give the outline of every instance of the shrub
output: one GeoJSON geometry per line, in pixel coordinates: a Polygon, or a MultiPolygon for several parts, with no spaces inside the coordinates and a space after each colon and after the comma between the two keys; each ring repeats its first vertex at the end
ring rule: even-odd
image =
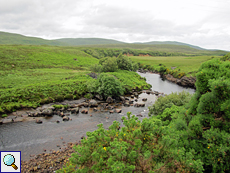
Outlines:
{"type": "Polygon", "coordinates": [[[75,97],[71,94],[68,94],[63,97],[68,100],[71,100],[75,97]]]}
{"type": "Polygon", "coordinates": [[[114,97],[122,95],[124,92],[124,90],[121,83],[116,79],[113,76],[103,73],[101,74],[100,74],[97,80],[92,80],[92,82],[89,82],[87,86],[88,86],[89,91],[92,92],[97,93],[103,96],[103,98],[107,98],[109,96],[114,97]]]}
{"type": "Polygon", "coordinates": [[[114,58],[107,58],[106,61],[105,60],[102,64],[102,71],[105,72],[114,72],[118,70],[118,65],[117,64],[115,56],[114,58]]]}
{"type": "Polygon", "coordinates": [[[202,166],[199,160],[197,161],[193,160],[194,156],[194,151],[186,155],[182,149],[179,154],[175,154],[162,144],[157,142],[157,137],[153,132],[155,124],[146,119],[141,122],[134,115],[133,117],[129,111],[127,114],[128,118],[123,117],[124,126],[119,130],[120,123],[115,120],[108,130],[104,130],[103,124],[98,124],[98,129],[92,132],[87,132],[87,138],[82,139],[81,144],[75,147],[76,153],[73,153],[69,163],[61,170],[57,172],[120,172],[126,173],[133,172],[178,172],[176,171],[185,172],[189,171],[194,172],[202,171],[202,166]],[[77,171],[73,169],[77,167],[77,171]]]}
{"type": "Polygon", "coordinates": [[[98,64],[93,64],[95,65],[91,65],[90,68],[91,71],[100,73],[101,71],[102,73],[103,69],[102,65],[98,64]]]}
{"type": "Polygon", "coordinates": [[[64,96],[62,95],[56,95],[54,99],[56,100],[54,101],[60,102],[64,100],[64,96]]]}
{"type": "Polygon", "coordinates": [[[186,104],[190,101],[191,95],[192,94],[188,94],[190,93],[182,91],[184,92],[178,93],[172,93],[164,97],[159,97],[155,103],[154,102],[153,106],[149,107],[149,116],[156,115],[161,115],[166,108],[169,108],[174,105],[179,106],[185,105],[186,104]]]}
{"type": "Polygon", "coordinates": [[[118,67],[118,68],[122,70],[135,71],[138,69],[139,65],[139,64],[131,62],[133,61],[127,57],[126,57],[121,54],[120,54],[116,59],[118,67]]]}
{"type": "Polygon", "coordinates": [[[3,114],[1,117],[3,118],[9,116],[7,114],[3,114]]]}

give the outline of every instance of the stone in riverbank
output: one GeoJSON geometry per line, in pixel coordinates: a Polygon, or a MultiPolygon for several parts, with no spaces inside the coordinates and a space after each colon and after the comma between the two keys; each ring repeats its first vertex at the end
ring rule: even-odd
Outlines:
{"type": "Polygon", "coordinates": [[[83,114],[88,114],[88,110],[86,109],[84,109],[80,112],[83,114]]]}
{"type": "Polygon", "coordinates": [[[42,115],[47,116],[52,116],[53,115],[53,111],[54,107],[53,109],[51,108],[47,108],[42,111],[42,115]]]}
{"type": "Polygon", "coordinates": [[[97,101],[92,99],[92,100],[89,101],[89,107],[97,107],[98,105],[97,101]]]}
{"type": "Polygon", "coordinates": [[[65,165],[71,156],[71,154],[75,152],[75,151],[73,148],[74,145],[79,143],[72,144],[74,143],[68,143],[67,147],[64,149],[60,151],[54,151],[51,153],[43,153],[36,156],[34,158],[27,161],[22,161],[21,164],[21,171],[22,173],[31,172],[53,172],[63,167],[63,165],[65,165]]]}
{"type": "Polygon", "coordinates": [[[113,103],[113,101],[112,97],[108,97],[106,100],[106,103],[113,103]]]}
{"type": "Polygon", "coordinates": [[[79,112],[79,107],[75,107],[77,108],[73,108],[70,110],[72,114],[78,114],[79,112]]]}
{"type": "Polygon", "coordinates": [[[168,80],[181,86],[195,88],[195,86],[196,78],[194,77],[188,77],[184,76],[180,79],[174,78],[172,75],[168,74],[163,77],[166,78],[168,80]]]}

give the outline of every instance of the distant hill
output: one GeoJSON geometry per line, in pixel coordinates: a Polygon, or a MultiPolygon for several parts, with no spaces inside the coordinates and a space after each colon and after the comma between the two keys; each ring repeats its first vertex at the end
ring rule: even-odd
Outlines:
{"type": "Polygon", "coordinates": [[[138,42],[133,44],[142,44],[157,45],[165,45],[163,44],[170,45],[175,45],[188,46],[192,48],[194,48],[200,50],[206,50],[206,49],[196,46],[193,45],[180,42],[172,41],[153,41],[149,42],[138,42]]]}
{"type": "Polygon", "coordinates": [[[124,44],[125,42],[118,41],[110,39],[94,38],[62,38],[64,39],[59,39],[53,40],[57,42],[66,44],[74,46],[85,45],[90,45],[107,44],[124,44]]]}
{"type": "Polygon", "coordinates": [[[48,40],[40,38],[34,37],[29,37],[18,34],[4,32],[0,32],[0,44],[15,45],[13,44],[26,45],[47,45],[64,46],[69,46],[64,43],[57,42],[52,40],[48,40]]]}
{"type": "Polygon", "coordinates": [[[227,53],[227,51],[215,50],[210,50],[204,49],[200,47],[184,43],[173,41],[159,41],[143,42],[127,43],[111,39],[95,38],[66,38],[50,40],[34,37],[29,37],[18,34],[4,32],[0,32],[0,44],[15,45],[13,44],[22,45],[41,45],[62,46],[78,46],[91,47],[112,48],[119,48],[126,49],[124,48],[133,49],[141,49],[155,51],[176,52],[187,53],[191,54],[196,53],[209,53],[212,51],[216,52],[213,54],[223,55],[227,53]]]}

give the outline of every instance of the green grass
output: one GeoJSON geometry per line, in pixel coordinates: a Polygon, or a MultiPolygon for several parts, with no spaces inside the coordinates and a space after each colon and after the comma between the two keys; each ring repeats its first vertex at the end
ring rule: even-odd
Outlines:
{"type": "Polygon", "coordinates": [[[202,55],[210,55],[212,56],[217,55],[222,56],[229,52],[226,51],[218,50],[213,51],[204,49],[205,50],[196,49],[186,45],[181,45],[163,44],[155,44],[157,45],[149,44],[108,44],[106,45],[92,45],[84,46],[84,50],[87,46],[88,48],[109,49],[123,49],[140,50],[148,52],[148,51],[164,53],[170,53],[174,54],[178,53],[179,54],[192,56],[197,55],[195,56],[202,55]]]}
{"type": "MultiPolygon", "coordinates": [[[[94,64],[98,64],[99,60],[85,53],[78,48],[74,47],[35,46],[17,45],[0,45],[0,114],[11,112],[24,107],[36,107],[42,104],[57,101],[61,101],[65,99],[77,99],[84,95],[88,92],[86,84],[89,80],[94,80],[86,74],[90,73],[89,67],[94,64]]],[[[137,87],[148,87],[147,83],[141,77],[137,78],[137,74],[133,72],[120,71],[113,74],[122,82],[122,83],[128,90],[137,87]],[[131,85],[134,80],[136,84],[131,85]]]]}
{"type": "Polygon", "coordinates": [[[150,86],[146,83],[144,78],[143,78],[135,72],[131,71],[120,70],[117,72],[108,72],[108,73],[113,75],[117,78],[118,78],[120,82],[121,82],[129,88],[131,89],[132,88],[136,88],[133,86],[137,86],[139,88],[148,89],[149,87],[150,86]]]}
{"type": "MultiPolygon", "coordinates": [[[[206,61],[211,59],[212,57],[213,56],[208,56],[202,55],[204,56],[181,56],[163,57],[153,57],[135,56],[129,56],[133,61],[138,62],[139,62],[144,65],[151,65],[155,67],[161,64],[165,65],[167,68],[171,69],[171,67],[178,67],[174,70],[176,70],[180,69],[181,72],[185,72],[188,75],[193,75],[193,77],[198,70],[201,64],[206,61]]],[[[217,58],[220,56],[216,56],[217,58]]]]}

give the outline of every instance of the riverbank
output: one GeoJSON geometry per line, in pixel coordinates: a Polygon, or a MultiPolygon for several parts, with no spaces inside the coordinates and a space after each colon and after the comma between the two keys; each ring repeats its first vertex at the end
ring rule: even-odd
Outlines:
{"type": "MultiPolygon", "coordinates": [[[[107,128],[115,121],[119,121],[122,128],[122,123],[121,118],[127,115],[127,112],[131,112],[141,120],[148,117],[148,107],[153,105],[157,98],[165,94],[169,94],[172,92],[180,92],[186,89],[177,85],[161,79],[159,75],[147,73],[146,74],[142,73],[141,77],[146,78],[146,82],[152,84],[152,90],[145,90],[136,92],[132,92],[129,96],[121,97],[122,101],[115,103],[106,103],[106,101],[100,102],[102,101],[95,99],[98,103],[98,107],[89,107],[89,100],[85,98],[82,98],[78,100],[67,100],[60,102],[46,104],[36,109],[17,111],[7,117],[9,122],[11,117],[14,118],[14,122],[1,125],[0,135],[3,142],[1,150],[10,151],[22,151],[22,160],[28,164],[27,161],[32,160],[34,167],[38,166],[36,162],[40,162],[40,158],[46,157],[50,158],[56,156],[51,156],[53,151],[57,152],[62,150],[67,147],[65,144],[81,140],[82,136],[85,136],[87,131],[93,131],[97,129],[97,125],[101,123],[107,128]],[[53,112],[62,110],[62,112],[69,117],[69,121],[62,121],[63,117],[59,116],[56,114],[52,116],[33,117],[29,117],[28,114],[33,115],[42,115],[35,111],[45,110],[53,105],[69,105],[70,107],[77,106],[81,106],[78,114],[68,112],[68,109],[75,109],[73,108],[62,108],[53,111],[53,112]],[[133,107],[137,103],[145,103],[144,107],[133,107]],[[84,109],[88,110],[88,114],[81,113],[84,109]],[[122,113],[117,113],[114,109],[120,109],[122,113]],[[41,125],[36,123],[37,119],[42,121],[41,125]],[[17,122],[22,118],[26,119],[22,122],[17,122]],[[36,155],[40,156],[36,159],[36,155]],[[115,107],[117,103],[118,107],[115,107]],[[7,132],[8,136],[5,135],[7,132]]],[[[186,90],[190,92],[194,92],[188,89],[186,90]]]]}
{"type": "Polygon", "coordinates": [[[175,78],[173,75],[169,74],[161,74],[158,72],[148,70],[140,69],[139,68],[138,72],[143,73],[148,73],[146,72],[151,73],[158,74],[162,77],[161,78],[169,81],[183,87],[187,87],[195,89],[196,88],[195,84],[196,80],[196,78],[191,76],[190,77],[184,76],[180,78],[175,78]]]}
{"type": "Polygon", "coordinates": [[[31,155],[31,159],[27,161],[22,161],[21,164],[21,172],[24,173],[34,172],[51,173],[61,168],[68,162],[70,157],[72,156],[70,155],[76,151],[73,148],[73,146],[80,144],[77,142],[73,143],[68,143],[64,149],[55,151],[54,149],[51,153],[47,153],[46,149],[42,154],[35,155],[31,155]]]}

